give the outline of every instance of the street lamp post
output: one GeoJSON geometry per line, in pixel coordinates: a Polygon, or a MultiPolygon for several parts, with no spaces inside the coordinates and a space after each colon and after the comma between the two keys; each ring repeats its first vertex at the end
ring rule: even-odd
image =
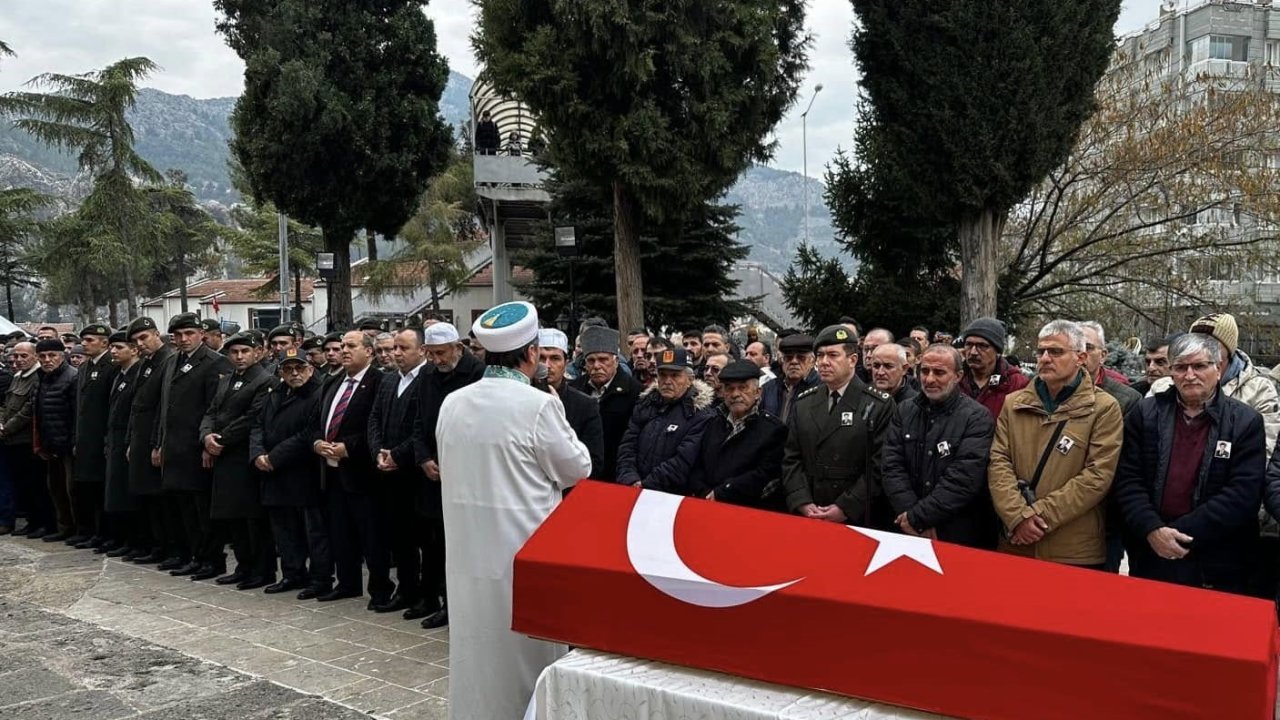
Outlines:
{"type": "Polygon", "coordinates": [[[819,83],[815,87],[808,106],[802,115],[802,145],[804,181],[804,242],[807,247],[810,239],[809,232],[809,191],[807,167],[807,118],[818,93],[823,89],[823,85],[819,83]]]}

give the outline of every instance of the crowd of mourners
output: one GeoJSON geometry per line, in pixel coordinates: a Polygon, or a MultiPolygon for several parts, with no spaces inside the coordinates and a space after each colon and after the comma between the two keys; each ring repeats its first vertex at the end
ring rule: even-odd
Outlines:
{"type": "MultiPolygon", "coordinates": [[[[537,387],[558,397],[569,427],[590,453],[593,479],[834,522],[870,527],[1113,573],[1125,566],[1132,576],[1275,599],[1280,564],[1280,455],[1273,452],[1280,419],[1276,380],[1239,349],[1239,330],[1232,315],[1217,312],[1196,320],[1188,331],[1146,343],[1145,375],[1131,378],[1109,367],[1105,331],[1098,323],[1054,320],[1035,333],[1033,370],[1010,358],[1006,326],[996,318],[979,318],[956,334],[915,327],[900,338],[882,327],[865,331],[851,318],[812,333],[792,328],[766,342],[752,330],[744,338],[716,325],[667,335],[636,329],[625,335],[593,319],[572,340],[556,328],[539,331],[537,387]]],[[[96,323],[67,338],[51,327],[9,337],[0,382],[0,533],[70,545],[189,578],[325,602],[368,594],[370,612],[398,612],[431,628],[449,623],[436,426],[445,397],[485,376],[485,349],[450,323],[434,320],[390,331],[374,320],[349,331],[314,336],[295,325],[223,335],[220,323],[183,312],[162,328],[144,316],[117,330],[96,323]],[[237,562],[228,573],[228,544],[237,562]]]]}

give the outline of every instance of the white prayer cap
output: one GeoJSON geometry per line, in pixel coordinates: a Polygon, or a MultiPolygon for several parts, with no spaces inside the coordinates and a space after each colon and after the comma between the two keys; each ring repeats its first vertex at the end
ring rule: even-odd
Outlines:
{"type": "Polygon", "coordinates": [[[538,338],[539,325],[537,311],[530,303],[519,301],[502,304],[489,309],[473,323],[472,330],[478,342],[486,351],[498,353],[516,350],[532,342],[538,338]]]}
{"type": "Polygon", "coordinates": [[[423,345],[441,345],[458,342],[460,338],[457,330],[454,325],[446,322],[437,322],[423,329],[423,345]]]}
{"type": "Polygon", "coordinates": [[[556,349],[559,349],[567,355],[569,354],[567,336],[560,330],[553,328],[544,328],[539,331],[538,338],[540,347],[556,349]]]}

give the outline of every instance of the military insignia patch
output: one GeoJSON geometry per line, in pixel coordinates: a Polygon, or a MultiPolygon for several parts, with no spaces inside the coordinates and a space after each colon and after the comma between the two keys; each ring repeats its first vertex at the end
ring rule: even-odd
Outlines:
{"type": "Polygon", "coordinates": [[[673,350],[664,350],[661,362],[665,364],[668,363],[673,363],[675,360],[675,354],[673,350]]]}
{"type": "Polygon", "coordinates": [[[843,329],[840,329],[835,332],[836,339],[842,341],[847,340],[849,336],[847,331],[843,329]]]}

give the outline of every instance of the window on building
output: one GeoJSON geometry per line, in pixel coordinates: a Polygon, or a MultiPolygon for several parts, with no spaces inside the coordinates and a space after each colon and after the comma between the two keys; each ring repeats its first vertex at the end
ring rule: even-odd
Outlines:
{"type": "Polygon", "coordinates": [[[252,328],[261,329],[271,329],[281,324],[281,312],[279,308],[273,308],[251,309],[250,314],[250,322],[252,328]]]}
{"type": "Polygon", "coordinates": [[[1274,40],[1268,40],[1265,44],[1265,63],[1269,66],[1280,66],[1280,41],[1274,40]]]}
{"type": "Polygon", "coordinates": [[[1211,59],[1237,61],[1248,61],[1248,44],[1249,38],[1245,36],[1221,35],[1205,35],[1187,42],[1187,50],[1190,64],[1211,59]]]}

